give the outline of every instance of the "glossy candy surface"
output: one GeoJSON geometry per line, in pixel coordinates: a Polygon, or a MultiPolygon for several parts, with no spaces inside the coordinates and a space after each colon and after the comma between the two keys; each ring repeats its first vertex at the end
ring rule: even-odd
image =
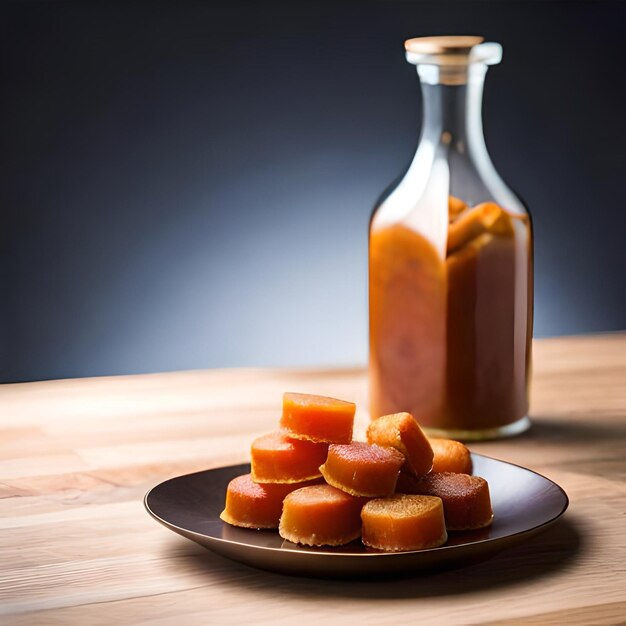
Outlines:
{"type": "Polygon", "coordinates": [[[468,448],[460,442],[449,439],[435,438],[431,438],[429,441],[433,451],[434,455],[432,471],[436,473],[445,472],[472,474],[472,467],[471,455],[468,448]]]}
{"type": "Polygon", "coordinates": [[[288,494],[297,489],[311,484],[312,482],[284,484],[258,484],[253,481],[250,474],[245,474],[232,479],[229,483],[227,489],[225,507],[219,518],[232,525],[248,528],[277,528],[282,510],[283,500],[288,494]]]}
{"type": "Polygon", "coordinates": [[[352,495],[373,497],[390,495],[394,493],[398,476],[401,468],[405,461],[405,457],[394,448],[371,445],[361,442],[354,442],[347,445],[330,444],[326,462],[320,469],[326,481],[330,484],[352,495]]]}
{"type": "Polygon", "coordinates": [[[254,440],[251,447],[251,470],[252,478],[255,482],[268,483],[294,483],[312,479],[320,476],[319,466],[326,460],[328,444],[292,439],[279,432],[274,432],[260,437],[254,440]]]}
{"type": "Polygon", "coordinates": [[[366,499],[354,497],[329,485],[317,485],[302,488],[292,492],[285,498],[279,528],[279,536],[292,542],[312,546],[333,546],[342,545],[358,538],[361,533],[361,522],[360,513],[366,499]]]}
{"type": "Polygon", "coordinates": [[[288,392],[283,395],[283,409],[280,426],[290,437],[318,442],[337,443],[349,443],[352,439],[354,417],[356,408],[354,403],[318,395],[288,392]]]}
{"type": "Polygon", "coordinates": [[[392,497],[372,500],[364,506],[361,515],[363,524],[362,529],[362,541],[366,546],[387,551],[419,550],[441,546],[446,542],[447,536],[442,501],[436,497],[416,495],[398,495],[392,497]]]}
{"type": "Polygon", "coordinates": [[[419,476],[427,473],[431,470],[433,459],[433,452],[429,441],[414,418],[410,413],[403,412],[390,415],[386,415],[373,420],[369,425],[367,431],[367,438],[369,443],[381,446],[393,447],[402,453],[406,459],[406,465],[409,472],[419,476]]]}
{"type": "Polygon", "coordinates": [[[493,519],[493,515],[488,484],[486,480],[480,477],[454,473],[433,473],[419,479],[416,484],[415,493],[440,497],[443,503],[447,530],[466,530],[482,528],[490,525],[493,519]]]}

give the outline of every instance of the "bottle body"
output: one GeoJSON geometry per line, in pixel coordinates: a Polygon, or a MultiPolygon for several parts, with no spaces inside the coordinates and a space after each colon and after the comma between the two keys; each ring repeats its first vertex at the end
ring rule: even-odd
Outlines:
{"type": "Polygon", "coordinates": [[[532,226],[524,205],[498,176],[483,143],[480,104],[486,65],[478,62],[465,68],[461,82],[446,85],[426,67],[421,75],[424,119],[418,150],[405,176],[377,206],[370,222],[369,263],[370,360],[369,367],[371,417],[403,411],[411,412],[430,433],[465,439],[476,439],[513,434],[527,428],[532,322],[532,226]]]}

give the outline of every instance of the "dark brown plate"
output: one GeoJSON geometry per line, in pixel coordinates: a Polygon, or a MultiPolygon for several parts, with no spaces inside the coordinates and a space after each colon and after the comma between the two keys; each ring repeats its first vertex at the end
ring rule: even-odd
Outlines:
{"type": "Polygon", "coordinates": [[[484,477],[489,483],[494,515],[492,527],[478,531],[450,533],[448,542],[442,547],[418,551],[391,553],[369,551],[358,541],[339,548],[312,548],[300,546],[282,539],[277,531],[240,529],[224,523],[219,519],[228,482],[236,476],[249,472],[249,464],[219,468],[173,478],[158,485],[147,493],[144,500],[146,509],[158,521],[170,529],[226,557],[258,568],[298,575],[344,577],[358,577],[446,568],[485,559],[544,530],[564,513],[568,505],[567,495],[558,485],[543,476],[525,468],[473,453],[474,474],[484,477]]]}

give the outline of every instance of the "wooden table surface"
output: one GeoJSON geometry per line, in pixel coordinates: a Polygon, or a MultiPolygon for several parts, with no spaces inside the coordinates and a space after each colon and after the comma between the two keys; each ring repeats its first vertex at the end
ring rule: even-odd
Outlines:
{"type": "Polygon", "coordinates": [[[313,371],[236,369],[44,382],[0,386],[0,622],[11,624],[104,624],[119,623],[288,624],[297,622],[373,624],[614,624],[626,621],[626,333],[535,341],[531,431],[515,439],[472,445],[475,451],[533,468],[560,484],[571,498],[568,513],[545,533],[486,562],[452,571],[385,581],[333,581],[291,577],[263,572],[221,558],[157,524],[145,511],[141,499],[150,486],[175,475],[247,460],[251,438],[275,427],[284,389],[321,393],[357,401],[358,430],[365,426],[365,374],[361,369],[313,371]]]}

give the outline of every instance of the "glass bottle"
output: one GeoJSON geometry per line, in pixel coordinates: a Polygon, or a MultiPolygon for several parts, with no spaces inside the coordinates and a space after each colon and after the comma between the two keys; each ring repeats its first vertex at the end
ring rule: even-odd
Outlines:
{"type": "Polygon", "coordinates": [[[371,418],[402,411],[411,412],[429,434],[468,440],[514,435],[530,426],[527,418],[532,329],[532,230],[530,217],[522,201],[511,191],[497,173],[487,151],[482,130],[481,109],[483,85],[488,66],[501,62],[501,45],[483,42],[482,37],[428,37],[408,40],[405,44],[407,61],[417,66],[423,100],[423,123],[417,151],[404,177],[380,199],[370,221],[369,262],[370,351],[369,377],[371,418]]]}

